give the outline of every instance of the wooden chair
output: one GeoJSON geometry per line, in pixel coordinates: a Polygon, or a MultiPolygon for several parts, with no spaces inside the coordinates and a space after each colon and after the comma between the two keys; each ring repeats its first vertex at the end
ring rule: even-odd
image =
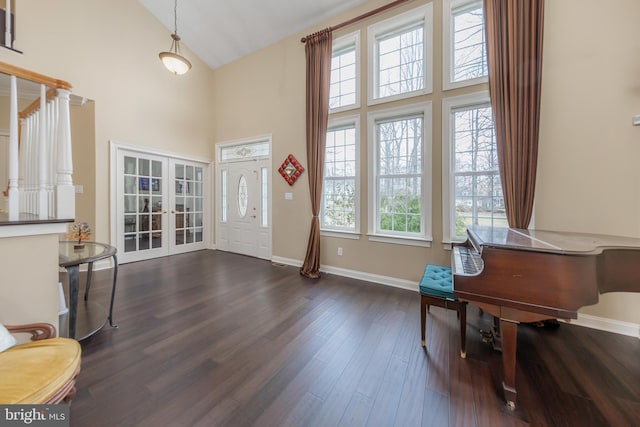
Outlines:
{"type": "Polygon", "coordinates": [[[426,320],[426,314],[431,305],[456,310],[460,323],[461,345],[460,354],[462,358],[466,358],[466,309],[467,303],[459,301],[453,293],[452,278],[452,273],[449,267],[428,264],[426,267],[422,278],[419,284],[421,297],[421,345],[425,348],[426,320]]]}
{"type": "Polygon", "coordinates": [[[31,342],[16,345],[0,353],[0,404],[56,404],[62,402],[70,402],[75,394],[76,378],[80,370],[81,362],[81,347],[77,341],[67,338],[56,338],[56,332],[52,325],[43,323],[25,325],[5,326],[7,330],[13,334],[18,333],[31,333],[31,342]]]}

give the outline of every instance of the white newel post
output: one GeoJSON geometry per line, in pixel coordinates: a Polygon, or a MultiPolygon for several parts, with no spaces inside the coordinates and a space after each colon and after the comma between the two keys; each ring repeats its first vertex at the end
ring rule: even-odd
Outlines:
{"type": "Polygon", "coordinates": [[[19,173],[18,138],[18,117],[17,94],[17,80],[15,76],[10,76],[11,89],[10,98],[10,117],[9,158],[9,177],[8,200],[8,220],[13,221],[18,220],[19,216],[19,201],[18,178],[19,173]]]}
{"type": "Polygon", "coordinates": [[[38,213],[39,219],[43,220],[48,218],[49,214],[48,210],[49,200],[47,189],[48,183],[48,161],[47,150],[48,152],[47,135],[48,125],[46,103],[46,86],[41,84],[40,107],[39,111],[40,121],[39,131],[38,150],[38,213]]]}
{"type": "Polygon", "coordinates": [[[73,171],[69,105],[69,100],[70,90],[58,89],[59,109],[59,119],[57,145],[57,164],[56,195],[56,217],[59,219],[75,219],[75,190],[72,180],[72,175],[73,171]]]}

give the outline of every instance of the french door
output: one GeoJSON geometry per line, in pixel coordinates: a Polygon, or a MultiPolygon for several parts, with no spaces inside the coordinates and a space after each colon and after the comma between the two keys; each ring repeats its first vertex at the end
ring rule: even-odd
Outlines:
{"type": "Polygon", "coordinates": [[[121,262],[131,262],[207,248],[209,235],[208,216],[209,197],[208,164],[147,153],[117,149],[116,162],[115,205],[115,241],[121,262]]]}

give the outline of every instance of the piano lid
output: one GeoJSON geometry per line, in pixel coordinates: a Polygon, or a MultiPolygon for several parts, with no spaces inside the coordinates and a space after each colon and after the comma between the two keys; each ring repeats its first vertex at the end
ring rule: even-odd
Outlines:
{"type": "Polygon", "coordinates": [[[513,249],[556,253],[563,254],[596,254],[601,253],[603,249],[611,248],[624,249],[640,249],[640,238],[583,233],[565,232],[541,230],[532,230],[498,227],[475,226],[469,228],[469,234],[474,245],[478,245],[513,249]]]}

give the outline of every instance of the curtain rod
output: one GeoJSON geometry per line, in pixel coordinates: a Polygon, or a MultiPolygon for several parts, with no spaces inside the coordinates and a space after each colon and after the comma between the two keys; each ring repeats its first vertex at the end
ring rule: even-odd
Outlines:
{"type": "MultiPolygon", "coordinates": [[[[348,20],[334,26],[333,26],[321,31],[334,31],[364,19],[382,12],[406,2],[410,0],[397,0],[370,11],[348,20]]],[[[313,36],[318,33],[314,33],[301,38],[301,42],[304,43],[313,36]]]]}

